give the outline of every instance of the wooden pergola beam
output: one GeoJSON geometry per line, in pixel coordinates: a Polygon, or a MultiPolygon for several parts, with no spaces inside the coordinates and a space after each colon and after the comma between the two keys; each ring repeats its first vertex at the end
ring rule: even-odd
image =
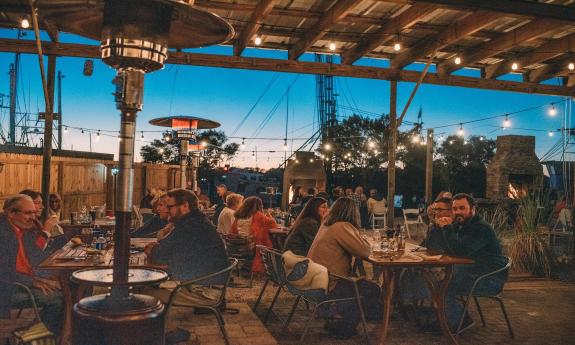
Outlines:
{"type": "Polygon", "coordinates": [[[296,60],[310,47],[318,40],[322,38],[327,30],[344,17],[358,4],[363,0],[339,0],[339,1],[330,7],[330,8],[309,31],[304,34],[303,38],[297,41],[290,49],[288,53],[288,58],[291,60],[296,60]]]}
{"type": "Polygon", "coordinates": [[[399,54],[391,61],[391,68],[400,69],[419,59],[431,54],[433,51],[441,49],[456,42],[461,39],[478,31],[502,16],[498,13],[486,11],[478,11],[478,12],[470,14],[464,18],[450,25],[434,37],[426,38],[399,54]]]}
{"type": "Polygon", "coordinates": [[[424,4],[415,4],[399,15],[389,20],[379,29],[375,33],[370,33],[369,38],[358,43],[354,49],[346,51],[342,56],[342,64],[352,64],[367,53],[375,49],[389,40],[395,35],[399,34],[403,29],[407,29],[414,25],[419,19],[428,14],[436,7],[432,5],[424,4]]]}
{"type": "Polygon", "coordinates": [[[575,7],[531,1],[505,0],[414,0],[415,3],[426,3],[444,6],[454,9],[469,10],[485,10],[516,15],[543,18],[547,18],[568,21],[575,21],[575,7]]]}
{"type": "MultiPolygon", "coordinates": [[[[417,82],[421,74],[420,72],[403,70],[399,71],[386,68],[333,64],[264,58],[250,58],[234,56],[177,52],[170,51],[167,63],[176,64],[267,71],[309,74],[321,74],[345,77],[386,80],[395,80],[409,82],[417,82]]],[[[575,89],[569,87],[531,83],[507,81],[448,75],[444,76],[428,72],[422,83],[428,84],[453,86],[534,94],[566,96],[571,96],[575,94],[575,89]]],[[[43,48],[46,55],[76,57],[100,59],[99,46],[77,44],[42,42],[43,48]]],[[[0,52],[36,54],[34,42],[24,40],[8,39],[0,39],[0,52]]]]}
{"type": "Polygon", "coordinates": [[[567,75],[574,72],[568,70],[568,64],[575,61],[572,56],[567,56],[553,63],[547,64],[542,67],[532,70],[524,74],[524,81],[532,83],[538,83],[545,80],[561,75],[567,75]]]}
{"type": "Polygon", "coordinates": [[[527,67],[534,64],[539,63],[563,54],[567,52],[575,50],[575,34],[571,34],[557,39],[552,40],[512,60],[507,59],[495,64],[485,67],[485,78],[496,78],[501,75],[508,73],[511,69],[512,62],[516,62],[522,68],[527,67]]]}
{"type": "Polygon", "coordinates": [[[440,74],[449,74],[459,69],[489,57],[494,56],[526,41],[532,40],[540,36],[549,31],[566,24],[564,22],[548,19],[541,19],[539,18],[532,21],[493,40],[487,42],[469,50],[462,55],[462,63],[458,66],[452,61],[448,60],[438,65],[437,69],[440,74]]]}
{"type": "Polygon", "coordinates": [[[252,13],[250,20],[244,28],[238,38],[235,42],[234,47],[234,55],[240,56],[243,51],[255,33],[256,34],[262,25],[262,21],[272,10],[276,0],[260,0],[252,13]]]}

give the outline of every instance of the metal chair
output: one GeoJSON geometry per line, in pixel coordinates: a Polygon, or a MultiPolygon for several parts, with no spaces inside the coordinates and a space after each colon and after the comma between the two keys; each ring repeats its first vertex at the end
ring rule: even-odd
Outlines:
{"type": "MultiPolygon", "coordinates": [[[[365,344],[369,345],[369,339],[367,325],[359,291],[356,279],[344,277],[329,273],[330,277],[339,280],[346,280],[353,284],[354,288],[354,297],[335,299],[327,299],[327,295],[324,295],[320,298],[293,287],[285,277],[284,285],[289,292],[296,297],[296,299],[284,324],[281,332],[285,332],[287,329],[299,302],[302,298],[307,303],[312,304],[314,307],[312,313],[306,323],[304,331],[300,338],[300,343],[304,344],[304,339],[315,316],[320,306],[331,303],[337,303],[355,301],[358,307],[361,318],[365,336],[365,344]]],[[[283,266],[283,259],[282,261],[281,260],[283,266]]]]}
{"type": "Polygon", "coordinates": [[[266,278],[264,284],[252,309],[255,312],[268,285],[270,281],[277,284],[277,289],[262,322],[267,323],[268,318],[285,283],[285,279],[283,277],[283,270],[281,258],[282,253],[274,249],[261,245],[257,245],[257,250],[260,251],[265,270],[266,278]]]}
{"type": "Polygon", "coordinates": [[[387,227],[386,214],[371,214],[371,221],[372,229],[376,229],[376,225],[377,223],[379,228],[380,221],[383,221],[383,228],[387,227]]]}
{"type": "Polygon", "coordinates": [[[418,209],[403,209],[404,223],[408,238],[411,239],[410,225],[423,224],[423,222],[422,218],[418,209]]]}
{"type": "Polygon", "coordinates": [[[166,305],[166,314],[168,313],[170,308],[174,306],[178,307],[195,307],[207,309],[214,313],[226,344],[229,345],[229,341],[227,333],[225,329],[225,323],[219,308],[223,305],[226,293],[226,291],[230,281],[232,271],[238,262],[236,259],[230,259],[230,265],[226,268],[217,272],[204,275],[178,284],[172,291],[167,304],[166,305]],[[219,286],[217,290],[222,291],[215,302],[207,304],[199,304],[195,305],[191,303],[187,303],[182,305],[175,304],[175,298],[179,292],[183,289],[194,285],[198,285],[203,282],[208,282],[217,277],[221,277],[225,282],[223,286],[219,286]]]}
{"type": "MultiPolygon", "coordinates": [[[[232,234],[223,235],[224,241],[227,251],[229,257],[237,260],[240,264],[245,265],[251,263],[255,255],[255,249],[253,240],[249,237],[232,234]]],[[[253,285],[253,273],[250,266],[250,275],[249,284],[245,285],[233,284],[232,286],[236,288],[251,288],[253,285]]],[[[240,267],[238,264],[237,271],[237,276],[240,277],[240,267]]]]}
{"type": "Polygon", "coordinates": [[[500,293],[495,295],[476,293],[475,290],[478,284],[483,280],[488,277],[492,276],[501,272],[507,271],[510,267],[512,263],[510,258],[506,257],[508,263],[503,267],[499,269],[481,276],[476,279],[468,295],[464,300],[464,308],[457,329],[454,333],[455,337],[459,334],[467,311],[470,300],[473,298],[479,314],[483,326],[486,326],[486,324],[483,313],[480,306],[478,298],[488,298],[494,300],[496,300],[499,304],[507,325],[508,330],[511,338],[514,338],[514,333],[509,319],[500,293]]]}

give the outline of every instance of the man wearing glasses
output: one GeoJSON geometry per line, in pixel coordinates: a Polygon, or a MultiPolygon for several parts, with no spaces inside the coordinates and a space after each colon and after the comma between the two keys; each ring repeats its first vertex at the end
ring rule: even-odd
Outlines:
{"type": "MultiPolygon", "coordinates": [[[[211,221],[198,209],[198,198],[193,192],[183,189],[175,189],[167,192],[166,206],[169,210],[169,221],[174,224],[173,230],[163,235],[163,238],[146,249],[148,256],[152,262],[167,265],[172,280],[161,285],[159,289],[154,289],[148,293],[155,296],[164,302],[168,300],[171,289],[180,281],[186,281],[202,275],[217,272],[229,266],[224,244],[211,221]]],[[[179,294],[174,303],[181,304],[199,303],[216,295],[208,286],[199,286],[179,294]]],[[[209,281],[204,285],[214,285],[223,284],[225,281],[209,281]]]]}
{"type": "Polygon", "coordinates": [[[20,194],[6,199],[3,208],[3,213],[0,217],[0,317],[8,317],[12,307],[32,307],[27,293],[11,283],[18,283],[29,287],[35,299],[36,303],[41,308],[41,318],[51,332],[57,334],[60,330],[62,311],[62,295],[57,281],[44,277],[45,273],[38,271],[37,266],[45,256],[37,241],[37,236],[34,231],[37,211],[32,198],[26,195],[20,194]]]}

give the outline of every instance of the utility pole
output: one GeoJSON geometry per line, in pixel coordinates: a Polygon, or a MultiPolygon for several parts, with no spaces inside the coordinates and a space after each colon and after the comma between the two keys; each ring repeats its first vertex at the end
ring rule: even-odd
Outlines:
{"type": "Polygon", "coordinates": [[[434,130],[431,128],[427,130],[427,144],[426,149],[427,147],[426,158],[426,166],[425,189],[425,197],[426,205],[429,205],[432,201],[433,196],[432,195],[432,189],[433,167],[433,161],[434,143],[433,139],[434,135],[434,130]]]}
{"type": "Polygon", "coordinates": [[[395,164],[397,141],[397,80],[390,80],[390,135],[388,139],[388,181],[387,202],[388,206],[387,211],[387,223],[388,227],[393,228],[394,226],[394,207],[395,185],[395,164]]]}
{"type": "Polygon", "coordinates": [[[20,54],[16,53],[14,63],[10,65],[10,69],[9,73],[10,77],[10,97],[9,112],[10,116],[9,125],[9,138],[8,142],[13,145],[16,143],[16,115],[17,93],[17,81],[19,61],[20,54]]]}

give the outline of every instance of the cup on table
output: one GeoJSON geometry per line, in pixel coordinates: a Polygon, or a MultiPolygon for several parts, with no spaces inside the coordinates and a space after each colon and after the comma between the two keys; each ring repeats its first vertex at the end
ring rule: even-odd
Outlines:
{"type": "Polygon", "coordinates": [[[79,213],[77,212],[71,212],[70,215],[70,223],[73,224],[78,224],[79,222],[79,213]]]}
{"type": "Polygon", "coordinates": [[[96,218],[97,212],[96,210],[92,210],[89,212],[92,222],[95,222],[96,218]]]}
{"type": "Polygon", "coordinates": [[[81,229],[80,238],[81,238],[83,243],[89,246],[91,246],[93,239],[93,229],[91,228],[83,228],[81,229]]]}

